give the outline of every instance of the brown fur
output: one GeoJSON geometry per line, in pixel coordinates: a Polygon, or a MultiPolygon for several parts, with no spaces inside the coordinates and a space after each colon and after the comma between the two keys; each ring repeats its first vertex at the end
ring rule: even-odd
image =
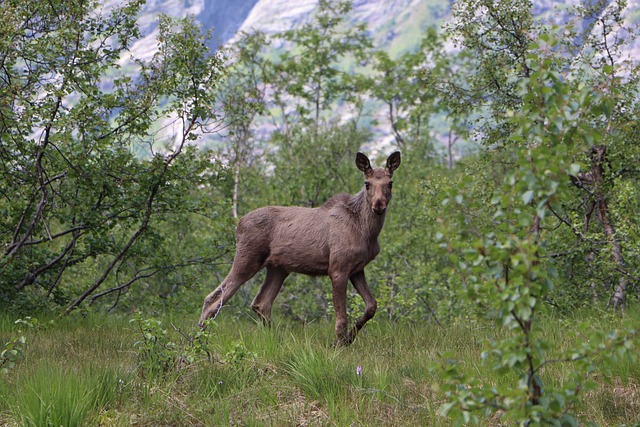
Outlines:
{"type": "Polygon", "coordinates": [[[205,298],[200,324],[207,319],[216,317],[222,307],[233,295],[239,287],[251,278],[262,268],[267,268],[266,277],[251,307],[266,323],[270,322],[272,304],[278,294],[285,279],[292,272],[310,275],[328,275],[332,282],[333,300],[336,317],[337,343],[343,345],[351,343],[357,333],[375,313],[377,304],[368,287],[364,274],[364,267],[376,257],[380,250],[377,238],[383,226],[387,207],[391,197],[391,179],[394,171],[400,164],[400,153],[396,152],[388,157],[386,167],[373,169],[367,157],[359,152],[355,163],[365,176],[365,186],[357,195],[341,194],[335,195],[319,208],[267,206],[250,212],[239,221],[236,234],[237,245],[235,258],[231,270],[220,286],[205,298]],[[365,303],[365,312],[349,332],[347,325],[346,306],[346,292],[349,279],[365,303]]]}

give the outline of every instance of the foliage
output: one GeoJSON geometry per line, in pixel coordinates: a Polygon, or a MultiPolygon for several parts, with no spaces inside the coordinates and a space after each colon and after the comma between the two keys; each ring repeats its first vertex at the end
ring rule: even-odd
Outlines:
{"type": "Polygon", "coordinates": [[[208,262],[221,252],[201,253],[196,261],[180,255],[171,264],[153,251],[165,245],[168,237],[159,231],[161,225],[210,210],[195,188],[216,185],[218,172],[208,155],[188,146],[215,122],[214,90],[223,72],[223,56],[206,51],[203,46],[206,37],[192,21],[160,18],[157,50],[149,61],[132,59],[136,72],[135,78],[123,72],[119,63],[139,33],[135,20],[143,2],[136,0],[96,13],[97,2],[60,1],[50,2],[8,2],[3,5],[1,111],[0,154],[2,158],[0,204],[2,254],[0,260],[0,300],[3,307],[67,305],[67,313],[87,300],[125,292],[132,284],[162,272],[174,271],[185,264],[208,262]],[[172,126],[176,134],[166,137],[159,130],[172,126]]]}
{"type": "MultiPolygon", "coordinates": [[[[21,359],[25,357],[25,355],[27,340],[23,332],[22,328],[18,328],[18,336],[13,337],[9,341],[5,343],[4,348],[0,354],[0,372],[7,374],[11,369],[15,368],[17,362],[21,359]]],[[[19,319],[15,321],[15,325],[25,326],[29,328],[32,328],[38,324],[38,320],[28,316],[24,319],[19,319]]]]}
{"type": "MultiPolygon", "coordinates": [[[[605,123],[613,134],[613,113],[620,94],[609,87],[607,76],[588,76],[578,73],[570,77],[563,76],[557,41],[550,33],[540,29],[537,42],[529,41],[523,48],[520,37],[533,31],[527,19],[505,19],[503,13],[511,11],[511,16],[528,15],[489,3],[482,3],[488,10],[486,25],[496,29],[497,35],[485,34],[489,44],[479,46],[467,27],[459,31],[474,51],[490,50],[492,61],[499,61],[495,55],[503,55],[512,60],[504,76],[508,85],[500,85],[500,78],[492,83],[504,90],[515,104],[490,96],[491,105],[498,107],[484,129],[495,130],[484,139],[508,161],[509,169],[501,170],[502,182],[483,194],[483,204],[478,205],[472,196],[476,190],[471,180],[461,180],[460,186],[444,204],[454,206],[451,210],[452,229],[461,231],[442,234],[442,247],[451,253],[451,277],[462,285],[461,299],[478,307],[502,326],[510,329],[513,334],[500,341],[490,342],[483,356],[495,362],[494,367],[498,372],[511,374],[513,382],[500,387],[491,387],[449,365],[444,369],[451,382],[445,389],[449,402],[442,406],[442,413],[452,416],[457,426],[478,421],[478,412],[488,416],[492,414],[521,425],[577,425],[584,421],[573,410],[582,392],[594,386],[589,377],[595,369],[595,362],[602,354],[613,353],[605,358],[607,364],[618,363],[637,343],[636,331],[631,330],[606,336],[599,333],[590,336],[589,343],[555,359],[549,357],[550,344],[536,336],[534,326],[556,284],[563,283],[549,251],[559,237],[554,231],[569,224],[575,233],[577,228],[564,220],[557,207],[571,199],[572,183],[590,173],[594,187],[598,186],[596,161],[589,172],[581,175],[580,155],[589,149],[597,151],[606,138],[601,129],[605,123]],[[564,384],[549,386],[542,377],[543,368],[554,362],[571,362],[572,377],[564,384]],[[527,31],[517,32],[504,28],[505,22],[526,24],[527,31]],[[469,229],[469,224],[475,225],[470,236],[463,228],[469,229]],[[471,217],[469,213],[477,213],[481,220],[471,217]]],[[[614,237],[602,193],[597,193],[598,214],[618,266],[623,265],[620,247],[614,237]]],[[[495,75],[494,64],[481,68],[479,75],[495,75]]],[[[612,298],[624,298],[625,287],[619,284],[612,298]]],[[[478,4],[468,1],[463,6],[468,13],[478,4]]]]}
{"type": "MultiPolygon", "coordinates": [[[[447,61],[442,44],[444,40],[435,29],[430,29],[425,32],[419,48],[414,52],[408,52],[394,60],[387,52],[380,50],[374,52],[373,70],[375,74],[370,85],[370,91],[373,98],[382,101],[387,112],[388,119],[395,142],[399,149],[404,150],[411,148],[416,156],[419,151],[428,152],[434,149],[430,140],[433,129],[432,119],[439,107],[437,101],[438,93],[434,90],[432,76],[442,74],[447,61]],[[429,72],[417,73],[416,69],[429,66],[429,72]]],[[[429,153],[432,157],[435,153],[429,153]]]]}
{"type": "Polygon", "coordinates": [[[332,2],[321,0],[311,23],[281,33],[283,48],[278,52],[266,81],[273,89],[272,101],[279,112],[279,132],[286,135],[298,124],[310,129],[314,135],[314,141],[318,142],[318,134],[322,122],[331,119],[331,109],[345,103],[351,105],[353,109],[349,114],[357,117],[361,106],[360,93],[367,83],[354,69],[364,65],[371,42],[362,24],[352,28],[346,25],[346,16],[351,9],[351,3],[347,1],[332,2]],[[348,59],[351,63],[345,64],[348,59]]]}
{"type": "Polygon", "coordinates": [[[163,329],[160,321],[154,318],[144,319],[138,314],[130,321],[137,324],[142,338],[133,345],[137,348],[139,359],[139,363],[141,371],[146,373],[151,378],[159,376],[175,368],[179,361],[176,350],[177,345],[173,341],[169,339],[167,330],[163,329]]]}
{"type": "MultiPolygon", "coordinates": [[[[598,356],[611,353],[607,363],[617,363],[636,342],[634,330],[607,338],[600,333],[589,336],[588,345],[568,352],[572,354],[557,361],[549,358],[550,345],[536,336],[534,325],[539,311],[544,310],[544,299],[552,290],[557,275],[550,266],[539,262],[545,256],[544,235],[540,233],[548,212],[547,204],[557,196],[559,183],[551,178],[557,174],[548,168],[551,160],[533,148],[519,163],[514,174],[530,177],[520,181],[509,177],[501,195],[496,194],[493,202],[495,210],[493,217],[500,223],[496,230],[483,235],[476,242],[461,244],[462,256],[457,259],[457,277],[463,276],[463,286],[467,293],[468,301],[480,307],[501,325],[512,330],[514,335],[503,340],[489,343],[483,357],[495,362],[493,368],[502,373],[511,373],[518,381],[503,387],[488,387],[450,367],[447,373],[453,385],[446,389],[451,402],[443,406],[443,413],[450,415],[461,425],[477,419],[476,413],[492,414],[498,411],[501,418],[510,419],[521,425],[577,425],[578,421],[570,411],[581,394],[593,386],[589,378],[598,356]],[[553,361],[571,363],[572,381],[557,388],[547,385],[541,376],[544,367],[553,361]],[[516,221],[502,221],[502,208],[507,207],[522,214],[516,221]],[[537,175],[528,167],[544,164],[543,175],[537,175]]],[[[463,204],[465,200],[458,194],[458,203],[463,204]]],[[[449,241],[448,246],[456,244],[449,241]]]]}
{"type": "Polygon", "coordinates": [[[259,155],[264,149],[256,137],[256,122],[264,114],[266,106],[266,88],[264,84],[269,68],[269,63],[263,60],[260,55],[268,41],[264,34],[258,32],[250,34],[242,34],[239,40],[229,47],[228,57],[233,58],[233,63],[229,65],[217,91],[219,107],[224,116],[224,132],[221,128],[221,135],[213,149],[217,149],[228,162],[233,171],[232,208],[232,216],[237,219],[244,192],[241,192],[241,186],[244,182],[247,168],[255,165],[259,160],[259,155]]]}
{"type": "MultiPolygon", "coordinates": [[[[292,424],[392,424],[398,414],[406,424],[484,424],[557,425],[629,423],[638,417],[630,403],[624,416],[602,414],[614,398],[611,384],[626,378],[632,389],[636,383],[637,332],[623,317],[605,311],[607,306],[632,310],[637,299],[640,240],[638,233],[638,65],[623,54],[636,39],[635,31],[625,25],[626,2],[586,2],[557,10],[567,23],[556,27],[533,13],[531,1],[460,0],[453,4],[451,20],[440,30],[424,29],[420,49],[396,55],[376,50],[364,25],[350,25],[351,3],[321,1],[307,24],[276,35],[248,34],[223,53],[206,50],[207,35],[190,20],[158,19],[158,44],[151,58],[122,62],[139,34],[136,18],[142,2],[132,1],[102,12],[91,1],[5,2],[1,11],[0,196],[0,308],[20,312],[74,310],[131,313],[136,332],[135,352],[131,356],[133,404],[155,409],[141,423],[268,424],[273,419],[292,424]],[[226,320],[216,319],[206,331],[165,327],[156,314],[166,312],[193,324],[203,295],[226,275],[233,252],[233,229],[237,217],[264,204],[318,206],[337,192],[356,192],[362,182],[352,160],[359,149],[384,159],[391,144],[403,150],[403,166],[394,182],[394,197],[380,240],[382,252],[365,271],[380,310],[354,347],[337,352],[321,346],[329,337],[298,338],[300,323],[322,332],[331,313],[327,279],[289,276],[273,311],[282,329],[255,332],[252,323],[220,329],[226,320]],[[382,131],[387,139],[380,145],[371,143],[382,131]],[[585,307],[599,314],[572,315],[585,307]],[[222,135],[203,143],[205,133],[222,135]],[[428,372],[426,360],[434,360],[436,368],[428,372]],[[421,325],[408,328],[406,318],[421,325]]],[[[26,331],[8,339],[0,364],[10,385],[24,369],[26,331]]],[[[246,317],[256,285],[243,287],[225,309],[246,317]]],[[[363,302],[352,292],[349,311],[360,314],[363,302]]]]}
{"type": "Polygon", "coordinates": [[[194,363],[205,356],[209,360],[213,357],[209,342],[209,334],[201,329],[191,336],[183,334],[180,330],[176,329],[180,334],[179,338],[172,337],[167,329],[163,328],[162,321],[152,317],[144,318],[141,312],[137,312],[129,322],[136,326],[141,337],[134,344],[138,358],[138,370],[150,381],[161,378],[166,374],[180,367],[194,363]]]}
{"type": "MultiPolygon", "coordinates": [[[[573,162],[577,166],[569,173],[573,186],[561,185],[562,192],[550,206],[549,215],[556,217],[557,222],[551,225],[557,232],[549,235],[546,245],[550,256],[545,262],[559,266],[558,271],[566,274],[556,292],[582,300],[608,292],[615,307],[622,304],[629,273],[638,267],[629,265],[626,251],[635,252],[633,238],[629,238],[622,219],[622,233],[617,234],[618,207],[613,204],[617,186],[625,187],[636,181],[619,156],[635,159],[638,153],[627,144],[627,128],[635,126],[627,112],[637,110],[637,69],[622,59],[622,49],[632,44],[635,36],[622,22],[623,2],[614,4],[581,30],[569,22],[562,28],[557,29],[532,19],[529,2],[513,2],[498,5],[492,2],[458,2],[454,14],[457,18],[450,27],[454,39],[464,47],[459,57],[464,65],[469,57],[479,59],[475,69],[463,67],[457,78],[470,83],[463,87],[452,79],[447,85],[458,99],[458,92],[466,94],[466,111],[477,111],[472,123],[482,137],[482,144],[487,147],[487,155],[475,170],[482,172],[481,197],[487,204],[512,167],[519,150],[526,150],[542,136],[556,132],[564,138],[559,144],[572,147],[557,153],[565,162],[573,162]],[[536,94],[522,90],[522,83],[533,79],[545,82],[536,94]],[[592,149],[600,147],[607,153],[602,168],[593,160],[592,149]],[[620,283],[616,286],[606,284],[616,275],[620,283]],[[477,16],[476,8],[483,8],[488,13],[477,16]],[[515,115],[523,119],[519,124],[510,118],[515,115]],[[598,212],[589,225],[596,204],[598,212]],[[592,182],[585,178],[592,175],[597,177],[592,182]]],[[[576,9],[573,14],[584,22],[598,13],[599,4],[576,9]]],[[[474,216],[489,219],[482,203],[472,210],[474,216]]],[[[507,219],[512,211],[504,210],[507,219]]],[[[477,221],[476,229],[485,226],[477,221]]],[[[633,214],[623,215],[632,219],[633,214]]]]}

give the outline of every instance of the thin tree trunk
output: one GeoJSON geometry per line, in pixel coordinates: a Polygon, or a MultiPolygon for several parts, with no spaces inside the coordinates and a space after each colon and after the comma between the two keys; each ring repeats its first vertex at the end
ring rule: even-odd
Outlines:
{"type": "Polygon", "coordinates": [[[405,140],[400,131],[398,126],[397,119],[397,114],[394,113],[394,106],[393,99],[390,99],[388,103],[389,109],[389,118],[394,136],[396,140],[397,144],[400,149],[403,149],[405,144],[405,140]]]}
{"type": "MultiPolygon", "coordinates": [[[[606,201],[599,196],[598,205],[600,221],[603,227],[604,233],[612,247],[612,258],[620,270],[625,271],[625,263],[621,247],[615,235],[615,230],[608,217],[608,207],[606,201]]],[[[620,308],[624,308],[626,299],[626,290],[628,283],[628,278],[623,274],[612,296],[610,297],[609,304],[616,309],[620,308]]]]}
{"type": "Polygon", "coordinates": [[[38,221],[41,220],[46,229],[46,222],[43,216],[45,208],[49,201],[48,198],[49,193],[47,187],[50,181],[45,179],[46,173],[42,164],[45,152],[50,141],[51,129],[51,125],[57,116],[62,104],[62,99],[59,95],[50,117],[50,121],[44,129],[44,137],[42,141],[42,145],[35,159],[36,175],[41,193],[40,198],[31,220],[20,240],[16,242],[16,238],[22,225],[29,208],[26,209],[14,233],[14,240],[4,254],[7,258],[9,262],[21,248],[28,239],[32,236],[38,221]]]}
{"type": "Polygon", "coordinates": [[[235,167],[234,174],[234,182],[232,200],[232,217],[237,220],[238,216],[238,212],[239,192],[240,168],[240,162],[239,158],[237,158],[234,167],[235,167]]]}
{"type": "MultiPolygon", "coordinates": [[[[612,248],[612,257],[619,271],[626,271],[624,258],[621,246],[616,236],[615,229],[609,218],[608,205],[602,187],[604,172],[603,164],[605,159],[606,151],[606,146],[601,145],[592,147],[592,167],[591,171],[571,178],[574,185],[589,191],[594,200],[587,204],[587,211],[585,214],[584,226],[586,232],[588,228],[591,215],[596,212],[599,222],[603,229],[604,234],[612,248]]],[[[609,300],[609,304],[616,309],[624,308],[626,297],[626,290],[629,280],[624,273],[609,300]]]]}
{"type": "Polygon", "coordinates": [[[458,140],[458,136],[453,137],[453,132],[450,128],[449,130],[448,141],[447,145],[448,157],[448,169],[452,170],[454,165],[453,152],[453,147],[457,141],[458,140]]]}

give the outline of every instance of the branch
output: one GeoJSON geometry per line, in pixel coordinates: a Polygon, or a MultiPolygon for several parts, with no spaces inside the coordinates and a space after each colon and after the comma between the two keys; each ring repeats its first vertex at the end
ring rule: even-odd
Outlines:
{"type": "Polygon", "coordinates": [[[163,270],[169,269],[169,266],[164,268],[160,268],[148,274],[137,276],[139,272],[136,272],[134,277],[123,284],[107,290],[99,293],[93,296],[89,301],[89,305],[92,305],[97,299],[101,297],[117,291],[120,291],[128,287],[135,282],[142,279],[146,278],[151,277],[163,270]]]}
{"type": "Polygon", "coordinates": [[[557,363],[564,363],[573,362],[590,358],[605,353],[609,353],[616,346],[623,342],[629,338],[633,338],[637,335],[637,331],[630,331],[628,335],[616,338],[611,341],[607,347],[607,345],[598,348],[589,353],[584,353],[579,356],[575,357],[571,357],[555,359],[549,359],[544,361],[539,364],[535,371],[537,374],[544,366],[557,363]]]}
{"type": "MultiPolygon", "coordinates": [[[[68,234],[71,233],[89,228],[87,225],[80,225],[82,226],[77,226],[61,232],[55,234],[47,237],[46,239],[33,240],[29,241],[23,243],[23,246],[37,245],[38,244],[45,243],[68,234]]],[[[11,248],[16,245],[13,244],[8,247],[11,248]]]]}
{"type": "Polygon", "coordinates": [[[35,279],[46,271],[52,268],[66,256],[68,252],[74,248],[78,238],[81,236],[81,233],[75,232],[72,238],[66,246],[61,253],[48,263],[38,267],[35,271],[27,273],[27,274],[19,284],[15,285],[15,288],[18,292],[28,285],[34,282],[35,279]]]}
{"type": "Polygon", "coordinates": [[[573,224],[572,224],[567,220],[559,215],[553,208],[553,207],[549,202],[547,205],[548,208],[555,217],[560,221],[569,227],[573,232],[581,241],[585,241],[586,239],[583,233],[582,233],[575,228],[573,224]]]}
{"type": "Polygon", "coordinates": [[[42,146],[37,155],[35,163],[36,169],[36,174],[40,189],[42,193],[36,209],[28,226],[22,238],[12,248],[5,251],[5,256],[10,259],[14,257],[17,252],[32,234],[38,221],[42,216],[47,200],[48,192],[47,187],[47,183],[44,178],[44,170],[42,162],[46,148],[50,141],[50,136],[52,124],[61,106],[62,100],[61,96],[58,96],[56,103],[51,113],[50,120],[44,131],[44,138],[42,142],[42,146]]]}
{"type": "Polygon", "coordinates": [[[124,246],[108,265],[103,273],[93,284],[65,309],[61,315],[66,315],[70,313],[74,310],[97,289],[98,289],[107,278],[115,266],[121,261],[138,239],[146,230],[151,220],[154,203],[172,161],[181,153],[184,146],[190,133],[196,126],[196,117],[189,120],[189,125],[184,127],[182,138],[178,147],[175,151],[166,157],[161,172],[152,188],[146,203],[146,208],[139,228],[130,238],[124,246]]]}
{"type": "MultiPolygon", "coordinates": [[[[174,270],[181,267],[185,267],[197,264],[210,262],[210,260],[198,259],[200,260],[191,260],[181,263],[159,267],[149,273],[139,275],[142,271],[151,270],[155,267],[150,267],[136,271],[131,279],[122,284],[107,290],[101,292],[91,297],[89,301],[89,305],[93,304],[98,299],[114,292],[120,291],[130,286],[137,281],[142,279],[151,277],[162,271],[174,270]]],[[[223,256],[225,254],[221,254],[217,259],[223,256]]]]}

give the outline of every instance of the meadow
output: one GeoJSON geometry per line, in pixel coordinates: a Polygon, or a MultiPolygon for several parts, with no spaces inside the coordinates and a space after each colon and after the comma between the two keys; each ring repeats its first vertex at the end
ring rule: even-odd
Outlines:
{"type": "MultiPolygon", "coordinates": [[[[0,338],[3,344],[13,341],[20,349],[13,366],[0,375],[0,425],[5,426],[319,426],[445,426],[453,424],[440,410],[447,398],[441,387],[450,379],[443,375],[443,367],[453,360],[485,384],[508,385],[517,381],[516,373],[499,373],[491,368],[491,359],[482,356],[488,342],[507,338],[511,332],[484,320],[464,319],[445,324],[396,322],[374,319],[350,347],[334,348],[333,323],[324,320],[305,324],[276,317],[274,325],[269,329],[248,318],[220,317],[203,332],[196,328],[194,319],[176,315],[154,318],[137,313],[131,316],[72,316],[49,322],[43,319],[19,323],[5,315],[0,317],[0,338]]],[[[571,410],[583,419],[602,425],[633,425],[640,417],[640,366],[630,358],[592,373],[593,389],[585,392],[571,410]]],[[[633,327],[640,319],[640,311],[632,310],[622,315],[588,312],[567,315],[548,314],[539,319],[534,334],[551,345],[550,358],[581,342],[583,336],[573,326],[587,320],[594,330],[608,331],[633,327]]],[[[548,363],[540,373],[543,384],[561,384],[570,375],[572,362],[548,363]]],[[[497,413],[481,419],[481,426],[512,425],[497,413]]]]}

